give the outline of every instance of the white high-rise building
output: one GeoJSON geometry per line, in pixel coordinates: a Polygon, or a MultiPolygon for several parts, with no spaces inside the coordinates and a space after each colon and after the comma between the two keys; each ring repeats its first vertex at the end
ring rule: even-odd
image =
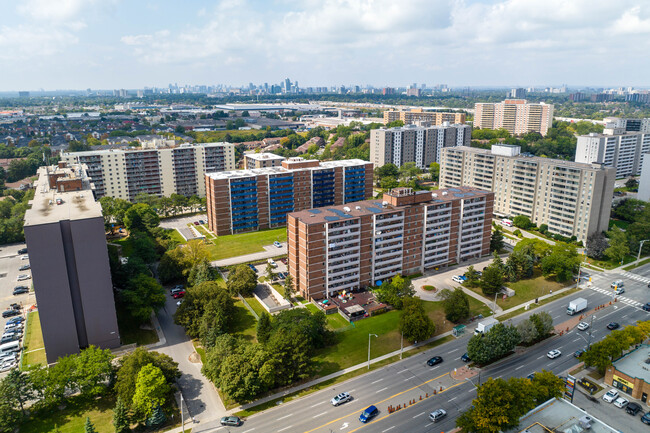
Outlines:
{"type": "Polygon", "coordinates": [[[554,105],[542,103],[529,103],[524,99],[508,99],[499,103],[476,103],[474,117],[473,126],[478,129],[506,129],[512,134],[525,134],[529,132],[537,132],[544,136],[552,125],[554,105]]]}

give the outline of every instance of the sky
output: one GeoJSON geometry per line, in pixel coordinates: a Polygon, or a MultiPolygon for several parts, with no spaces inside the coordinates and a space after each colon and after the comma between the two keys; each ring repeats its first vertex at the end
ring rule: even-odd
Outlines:
{"type": "Polygon", "coordinates": [[[163,87],[170,83],[242,85],[279,82],[288,76],[302,87],[341,85],[405,86],[414,83],[432,85],[444,83],[453,86],[541,86],[567,84],[571,86],[650,86],[650,0],[513,0],[493,1],[447,0],[19,0],[0,0],[0,91],[75,89],[101,89],[163,87]]]}

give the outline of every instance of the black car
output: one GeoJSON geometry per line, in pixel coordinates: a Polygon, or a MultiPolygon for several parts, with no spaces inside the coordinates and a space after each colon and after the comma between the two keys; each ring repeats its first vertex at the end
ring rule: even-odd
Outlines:
{"type": "Polygon", "coordinates": [[[611,322],[607,325],[607,329],[610,330],[614,330],[619,328],[620,326],[621,325],[617,322],[611,322]]]}
{"type": "Polygon", "coordinates": [[[19,310],[12,309],[8,309],[2,312],[2,317],[5,318],[16,316],[21,314],[19,310]]]}
{"type": "Polygon", "coordinates": [[[435,356],[433,357],[427,361],[427,365],[432,366],[436,365],[442,362],[444,362],[443,361],[442,357],[438,356],[435,356]]]}
{"type": "Polygon", "coordinates": [[[574,357],[576,358],[580,358],[585,351],[582,349],[577,349],[573,354],[574,357]]]}
{"type": "MultiPolygon", "coordinates": [[[[650,302],[646,303],[646,304],[642,306],[642,309],[646,311],[650,311],[650,302]]],[[[650,288],[650,285],[649,286],[650,288]]]]}
{"type": "Polygon", "coordinates": [[[631,415],[636,416],[638,412],[642,409],[640,405],[636,403],[632,402],[630,402],[626,407],[626,412],[631,415]]]}
{"type": "Polygon", "coordinates": [[[29,288],[25,286],[16,286],[13,291],[13,295],[17,295],[27,293],[29,292],[29,288]]]}
{"type": "Polygon", "coordinates": [[[20,254],[27,254],[28,252],[27,248],[21,248],[23,249],[19,249],[17,253],[20,254]]]}
{"type": "Polygon", "coordinates": [[[461,356],[461,360],[464,362],[470,362],[471,360],[467,353],[466,353],[461,356]]]}
{"type": "Polygon", "coordinates": [[[220,424],[224,426],[238,426],[242,425],[242,421],[239,417],[233,416],[227,416],[222,418],[221,417],[220,424]]]}

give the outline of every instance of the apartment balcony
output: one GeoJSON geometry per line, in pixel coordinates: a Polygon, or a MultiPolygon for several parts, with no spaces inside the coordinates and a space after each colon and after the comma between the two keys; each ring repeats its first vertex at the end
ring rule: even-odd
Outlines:
{"type": "Polygon", "coordinates": [[[354,223],[347,225],[337,226],[335,227],[329,226],[327,231],[328,237],[336,236],[342,234],[357,232],[360,230],[360,223],[356,221],[354,223]]]}
{"type": "Polygon", "coordinates": [[[359,269],[357,268],[353,270],[347,270],[342,272],[332,273],[328,273],[328,284],[334,284],[337,282],[342,282],[346,283],[352,279],[356,279],[358,282],[359,269]]]}
{"type": "Polygon", "coordinates": [[[337,246],[333,248],[331,247],[328,248],[328,258],[335,256],[345,255],[356,254],[360,251],[360,247],[357,243],[357,245],[345,246],[346,247],[337,246]]]}
{"type": "Polygon", "coordinates": [[[400,242],[400,244],[403,240],[403,239],[402,235],[398,235],[390,238],[375,238],[375,248],[396,242],[400,242]]]}
{"type": "Polygon", "coordinates": [[[375,228],[375,233],[377,234],[378,233],[382,235],[402,233],[403,231],[404,226],[403,222],[399,222],[392,224],[388,224],[380,226],[376,225],[375,228]]]}
{"type": "Polygon", "coordinates": [[[401,252],[403,248],[403,245],[400,238],[399,242],[390,243],[392,244],[387,244],[380,246],[375,246],[374,251],[374,252],[376,256],[383,255],[393,252],[401,252]]]}
{"type": "Polygon", "coordinates": [[[357,278],[356,280],[350,281],[345,281],[332,283],[328,283],[327,286],[328,293],[332,293],[338,291],[352,289],[357,288],[359,285],[359,279],[357,278]]]}
{"type": "Polygon", "coordinates": [[[447,263],[450,261],[448,255],[442,255],[440,256],[432,257],[425,260],[424,259],[423,265],[425,268],[429,268],[442,265],[447,263]]]}

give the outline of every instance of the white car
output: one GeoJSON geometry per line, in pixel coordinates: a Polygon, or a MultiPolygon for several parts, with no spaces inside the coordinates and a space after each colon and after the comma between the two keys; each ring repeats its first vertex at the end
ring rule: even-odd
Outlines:
{"type": "Polygon", "coordinates": [[[22,281],[26,280],[31,279],[31,276],[27,274],[21,274],[17,277],[17,281],[22,281]]]}
{"type": "Polygon", "coordinates": [[[331,403],[333,406],[337,406],[344,403],[349,401],[353,398],[351,396],[348,392],[344,392],[337,395],[333,398],[331,399],[331,403]]]}
{"type": "Polygon", "coordinates": [[[611,389],[603,396],[603,400],[609,403],[613,402],[618,396],[619,395],[617,391],[613,389],[611,389]]]}
{"type": "Polygon", "coordinates": [[[560,356],[561,356],[561,351],[557,349],[553,350],[552,350],[547,353],[547,357],[550,359],[554,359],[560,356]]]}
{"type": "Polygon", "coordinates": [[[276,268],[278,266],[276,262],[272,259],[268,259],[268,263],[271,267],[276,268]]]}
{"type": "Polygon", "coordinates": [[[614,405],[619,408],[624,408],[629,402],[628,400],[622,397],[618,397],[614,402],[614,405]]]}
{"type": "Polygon", "coordinates": [[[27,255],[23,255],[21,258],[21,260],[29,260],[29,256],[27,255]]]}
{"type": "Polygon", "coordinates": [[[15,361],[10,361],[3,363],[0,367],[0,372],[5,372],[17,366],[17,362],[15,361]]]}
{"type": "Polygon", "coordinates": [[[463,277],[459,276],[454,276],[453,275],[452,280],[457,283],[462,284],[464,281],[463,277]]]}
{"type": "Polygon", "coordinates": [[[584,322],[580,322],[578,326],[577,327],[578,330],[583,331],[587,330],[588,329],[590,325],[588,323],[584,322]]]}

